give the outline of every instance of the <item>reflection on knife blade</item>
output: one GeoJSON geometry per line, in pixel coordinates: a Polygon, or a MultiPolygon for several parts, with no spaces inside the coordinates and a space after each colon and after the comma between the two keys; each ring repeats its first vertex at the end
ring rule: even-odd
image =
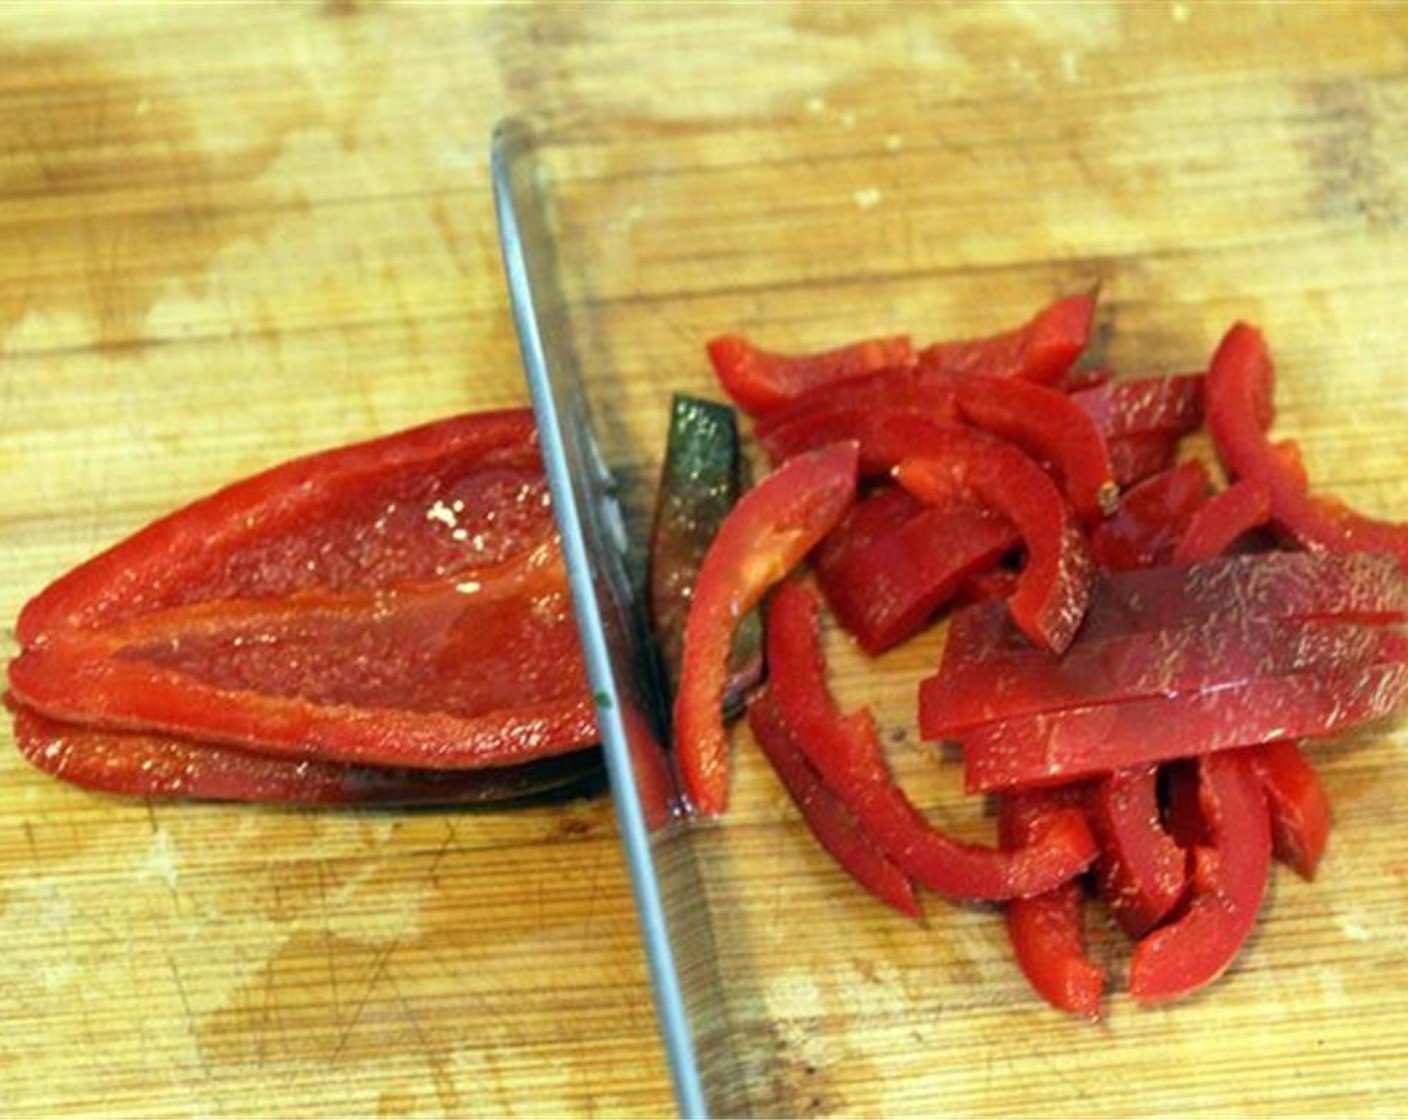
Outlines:
{"type": "Polygon", "coordinates": [[[571,346],[566,306],[557,283],[553,248],[530,130],[520,121],[505,121],[494,130],[491,163],[502,250],[514,317],[539,429],[544,462],[564,552],[618,818],[677,1103],[684,1116],[706,1115],[731,1079],[732,1052],[725,1021],[707,909],[671,769],[662,747],[666,719],[658,670],[626,569],[627,541],[612,477],[592,430],[586,394],[571,346]]]}

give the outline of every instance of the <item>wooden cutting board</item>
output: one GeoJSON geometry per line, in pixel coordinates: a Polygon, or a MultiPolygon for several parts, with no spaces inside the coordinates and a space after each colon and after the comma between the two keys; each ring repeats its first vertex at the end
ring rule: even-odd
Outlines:
{"type": "MultiPolygon", "coordinates": [[[[487,133],[501,114],[532,113],[549,135],[577,339],[606,395],[625,480],[639,498],[655,477],[671,389],[713,392],[701,345],[712,332],[738,328],[777,348],[823,346],[868,333],[909,329],[922,341],[1017,323],[1052,295],[1101,286],[1100,353],[1125,374],[1198,368],[1235,317],[1262,324],[1281,363],[1278,432],[1299,437],[1313,478],[1374,513],[1408,517],[1408,19],[1402,6],[1145,4],[420,6],[344,3],[232,6],[6,5],[0,8],[0,617],[76,562],[177,504],[279,459],[463,410],[524,401],[495,248],[486,170],[487,133]]],[[[671,1106],[609,805],[591,797],[508,812],[306,812],[113,800],[61,786],[23,763],[0,734],[0,1112],[141,1115],[661,1114],[671,1106]]],[[[1232,971],[1203,997],[1148,1011],[1115,994],[1101,1025],[1067,1022],[1026,991],[994,913],[927,900],[922,924],[895,919],[848,886],[806,835],[742,732],[734,810],[702,848],[740,1072],[727,1108],[754,1114],[1400,1114],[1408,1109],[1408,883],[1408,728],[1400,724],[1317,752],[1338,813],[1331,851],[1313,887],[1278,869],[1257,934],[1232,971]]],[[[913,682],[934,660],[934,633],[869,666],[832,633],[838,690],[848,704],[874,703],[898,771],[940,820],[977,838],[992,826],[914,732],[913,682]]],[[[1125,948],[1099,923],[1094,938],[1122,982],[1125,948]]]]}

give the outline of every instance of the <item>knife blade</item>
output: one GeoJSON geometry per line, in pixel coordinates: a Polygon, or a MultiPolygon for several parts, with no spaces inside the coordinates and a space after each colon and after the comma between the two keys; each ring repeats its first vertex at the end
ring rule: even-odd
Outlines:
{"type": "Polygon", "coordinates": [[[591,422],[590,403],[572,343],[566,304],[559,281],[547,197],[531,128],[512,118],[497,125],[491,143],[491,169],[501,248],[514,320],[539,432],[542,454],[596,711],[609,779],[676,1103],[682,1116],[708,1116],[736,1080],[710,920],[688,824],[663,745],[667,739],[668,707],[644,618],[627,569],[629,545],[614,479],[591,422]]]}

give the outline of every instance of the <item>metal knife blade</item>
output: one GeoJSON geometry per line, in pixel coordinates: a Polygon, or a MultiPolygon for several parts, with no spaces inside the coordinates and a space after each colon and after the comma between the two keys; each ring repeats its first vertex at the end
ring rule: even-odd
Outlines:
{"type": "Polygon", "coordinates": [[[627,540],[613,478],[591,426],[588,396],[578,369],[557,272],[547,202],[531,131],[522,121],[508,120],[496,127],[491,144],[491,168],[502,253],[517,333],[531,394],[554,512],[561,538],[588,675],[595,695],[599,728],[677,1105],[684,1116],[707,1116],[732,1081],[733,1052],[724,1015],[709,918],[686,821],[682,818],[663,744],[667,714],[645,623],[626,568],[627,540]]]}

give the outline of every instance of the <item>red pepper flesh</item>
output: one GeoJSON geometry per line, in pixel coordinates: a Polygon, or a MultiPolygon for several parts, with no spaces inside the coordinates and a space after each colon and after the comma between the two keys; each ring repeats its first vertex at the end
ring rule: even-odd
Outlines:
{"type": "Polygon", "coordinates": [[[1232,327],[1220,344],[1207,375],[1206,397],[1208,425],[1219,457],[1233,478],[1254,480],[1264,486],[1269,494],[1273,520],[1306,548],[1345,552],[1364,552],[1389,554],[1408,572],[1408,525],[1380,520],[1356,512],[1332,496],[1309,494],[1302,476],[1273,445],[1265,433],[1272,417],[1273,364],[1259,330],[1240,322],[1232,327]]]}
{"type": "Polygon", "coordinates": [[[1271,516],[1270,494],[1263,484],[1251,479],[1242,479],[1211,498],[1189,518],[1182,535],[1173,551],[1172,560],[1174,564],[1192,564],[1222,554],[1247,533],[1266,524],[1271,516]]]}
{"type": "Polygon", "coordinates": [[[1087,412],[1108,439],[1156,433],[1183,435],[1198,429],[1203,421],[1204,376],[1200,374],[1182,374],[1169,376],[1131,380],[1112,380],[1095,387],[1077,390],[1071,394],[1071,399],[1087,412]]]}
{"type": "MultiPolygon", "coordinates": [[[[1100,1000],[1105,986],[1105,972],[1088,957],[1083,923],[1084,889],[1077,877],[1035,896],[1009,900],[1005,906],[1006,929],[1017,960],[1033,989],[1053,1007],[1093,1020],[1099,1017],[1100,1000]]],[[[1074,790],[1029,791],[1002,797],[999,806],[999,834],[1003,848],[1016,849],[1029,843],[1046,818],[1069,807],[1078,793],[1074,790]]]]}
{"type": "Polygon", "coordinates": [[[1315,769],[1295,742],[1279,741],[1258,746],[1249,756],[1265,792],[1270,812],[1274,855],[1307,881],[1313,879],[1328,841],[1331,821],[1331,812],[1328,794],[1315,769]]]}
{"type": "Polygon", "coordinates": [[[957,391],[958,413],[969,422],[1019,446],[1038,459],[1053,465],[1075,510],[1085,521],[1096,522],[1114,513],[1120,501],[1104,436],[1089,415],[1061,391],[1023,380],[974,376],[962,379],[957,391]]]}
{"type": "Polygon", "coordinates": [[[1067,374],[1088,344],[1095,308],[1095,295],[1085,294],[1058,300],[1041,311],[1022,327],[990,337],[933,344],[920,351],[918,358],[920,368],[953,375],[977,374],[996,377],[1017,377],[1045,384],[1056,382],[1067,374]]]}
{"type": "Polygon", "coordinates": [[[789,460],[742,496],[721,525],[702,562],[687,621],[679,688],[674,708],[676,758],[685,792],[699,814],[718,815],[726,809],[729,796],[728,746],[721,711],[730,649],[737,622],[757,605],[767,591],[796,567],[813,547],[838,524],[854,501],[857,478],[858,448],[852,443],[829,446],[789,460]]]}
{"type": "Polygon", "coordinates": [[[1261,678],[1227,688],[1126,701],[1022,716],[972,729],[962,735],[967,788],[975,792],[1072,780],[1149,762],[1211,753],[1285,737],[1322,737],[1395,714],[1408,702],[1408,651],[1396,649],[1377,662],[1340,671],[1309,671],[1261,678]]]}
{"type": "Polygon", "coordinates": [[[1151,476],[1172,468],[1176,463],[1179,450],[1179,436],[1157,430],[1107,438],[1107,445],[1114,479],[1121,488],[1129,487],[1151,476]]]}
{"type": "Polygon", "coordinates": [[[273,756],[208,742],[197,742],[160,734],[84,727],[50,719],[23,707],[15,712],[15,738],[21,754],[40,771],[87,789],[150,799],[171,798],[311,805],[354,805],[463,804],[519,798],[571,783],[601,768],[596,752],[577,752],[523,764],[456,771],[377,767],[273,756]]]}
{"type": "Polygon", "coordinates": [[[937,609],[954,596],[967,577],[988,567],[1020,542],[1008,521],[959,497],[939,506],[927,506],[898,488],[882,487],[857,504],[817,549],[812,562],[831,610],[869,655],[877,655],[917,633],[937,609]]]}
{"type": "Polygon", "coordinates": [[[1085,613],[1093,571],[1083,535],[1069,506],[1044,471],[1020,451],[999,441],[956,432],[939,445],[923,452],[924,458],[905,459],[893,472],[902,486],[928,502],[946,501],[955,491],[968,492],[1012,522],[1022,537],[1027,556],[1014,594],[1005,601],[1014,622],[1033,643],[1058,654],[1069,645],[1085,613]]]}
{"type": "Polygon", "coordinates": [[[1234,616],[1216,616],[1163,630],[1097,638],[1080,638],[1060,659],[1031,648],[999,652],[981,659],[966,659],[955,643],[946,647],[938,673],[920,682],[919,728],[926,740],[943,740],[983,724],[1041,713],[1240,685],[1266,677],[1328,668],[1337,671],[1370,664],[1397,640],[1379,627],[1322,620],[1310,621],[1234,616]]]}
{"type": "Polygon", "coordinates": [[[817,622],[817,596],[807,585],[794,581],[780,587],[769,605],[767,627],[769,690],[781,717],[823,781],[846,803],[869,835],[905,873],[924,886],[954,898],[996,900],[1042,893],[1079,873],[1095,856],[1094,842],[1081,812],[1053,814],[1022,848],[1006,851],[954,839],[928,822],[895,783],[884,758],[875,724],[868,708],[844,717],[828,690],[817,622]]]}
{"type": "Polygon", "coordinates": [[[160,731],[288,757],[414,768],[465,769],[522,762],[594,743],[595,719],[555,537],[530,555],[494,569],[462,572],[456,583],[337,594],[306,594],[280,599],[212,602],[154,612],[98,630],[58,629],[31,643],[10,665],[10,686],[18,700],[50,717],[113,729],[160,731]]]}
{"type": "Polygon", "coordinates": [[[153,523],[57,580],[23,608],[16,629],[22,647],[55,628],[105,626],[160,608],[231,598],[279,598],[311,591],[344,592],[453,577],[460,570],[498,565],[544,541],[554,529],[530,410],[462,415],[388,436],[299,458],[235,483],[153,523]]]}
{"type": "Polygon", "coordinates": [[[1185,852],[1160,825],[1157,791],[1157,766],[1147,765],[1114,772],[1095,785],[1088,801],[1091,820],[1102,850],[1097,866],[1101,895],[1124,930],[1135,938],[1144,936],[1169,914],[1182,899],[1187,885],[1185,852]]]}
{"type": "Polygon", "coordinates": [[[1121,571],[1167,564],[1196,511],[1206,500],[1211,487],[1211,479],[1206,467],[1199,460],[1190,460],[1177,467],[1144,480],[1124,495],[1118,513],[1111,519],[1097,526],[1091,534],[1091,550],[1096,561],[1105,571],[1121,571]]]}
{"type": "Polygon", "coordinates": [[[869,893],[906,916],[917,918],[921,914],[911,880],[870,838],[849,807],[821,781],[764,688],[748,705],[748,719],[753,735],[820,845],[869,893]]]}
{"type": "Polygon", "coordinates": [[[732,400],[747,413],[760,415],[784,405],[810,390],[882,369],[912,364],[915,355],[908,336],[874,338],[824,352],[804,355],[784,355],[762,350],[736,334],[712,339],[706,347],[718,380],[732,400]]]}
{"type": "MultiPolygon", "coordinates": [[[[1200,620],[1235,615],[1299,620],[1328,619],[1376,625],[1408,619],[1408,579],[1391,558],[1365,554],[1275,553],[1222,556],[1187,567],[1139,569],[1096,578],[1080,633],[1082,643],[1118,636],[1185,626],[1200,620]]],[[[944,653],[967,662],[981,661],[1001,650],[1028,650],[1031,645],[1000,604],[987,603],[956,612],[950,623],[944,653]]]]}
{"type": "Polygon", "coordinates": [[[1199,760],[1199,804],[1212,837],[1212,846],[1194,849],[1193,897],[1187,911],[1171,923],[1153,931],[1138,943],[1131,963],[1129,991],[1141,1003],[1165,1002],[1185,997],[1217,979],[1230,966],[1252,932],[1268,881],[1271,846],[1270,822],[1261,783],[1246,751],[1205,756],[1199,760]]]}

